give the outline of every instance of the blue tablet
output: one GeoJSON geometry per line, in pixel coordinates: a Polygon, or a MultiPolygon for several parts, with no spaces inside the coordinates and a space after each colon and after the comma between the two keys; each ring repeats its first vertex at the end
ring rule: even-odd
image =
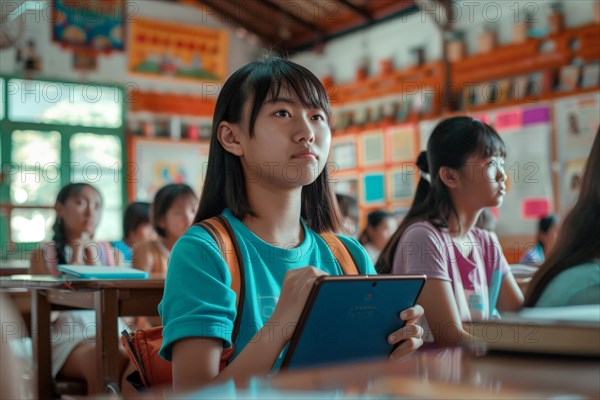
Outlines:
{"type": "Polygon", "coordinates": [[[391,275],[363,276],[323,276],[316,280],[292,337],[281,367],[283,369],[297,369],[337,363],[361,361],[367,359],[386,358],[395,348],[387,342],[388,335],[404,326],[404,322],[399,317],[400,312],[410,307],[414,306],[426,279],[425,275],[391,275]]]}

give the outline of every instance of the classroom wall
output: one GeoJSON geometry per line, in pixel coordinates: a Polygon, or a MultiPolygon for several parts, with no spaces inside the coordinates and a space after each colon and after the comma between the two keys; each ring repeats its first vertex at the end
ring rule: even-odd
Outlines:
{"type": "MultiPolygon", "coordinates": [[[[392,58],[395,69],[403,69],[411,64],[411,48],[424,47],[427,61],[442,60],[442,37],[435,21],[441,22],[446,14],[439,4],[428,1],[421,2],[424,11],[379,24],[360,32],[352,33],[329,42],[319,51],[307,51],[294,55],[291,59],[313,70],[317,76],[331,75],[337,83],[353,81],[357,67],[364,57],[368,59],[369,73],[376,76],[379,72],[381,59],[392,58]]],[[[515,19],[522,21],[525,15],[523,7],[532,12],[536,21],[534,28],[541,29],[544,25],[551,3],[560,3],[564,10],[566,27],[573,27],[592,22],[594,0],[570,0],[550,1],[546,0],[526,1],[489,1],[462,1],[456,2],[455,30],[463,31],[465,35],[466,49],[468,54],[476,52],[479,34],[486,28],[496,31],[499,45],[512,42],[512,29],[515,19]]]]}
{"type": "MultiPolygon", "coordinates": [[[[47,17],[52,14],[46,8],[51,7],[51,1],[39,1],[39,10],[26,11],[23,15],[25,22],[25,32],[21,40],[21,46],[32,37],[35,41],[37,50],[42,60],[42,69],[41,76],[57,79],[90,81],[106,83],[118,82],[122,83],[135,82],[141,90],[162,92],[166,91],[199,95],[204,85],[187,81],[182,83],[175,80],[148,79],[137,76],[130,76],[127,71],[127,60],[126,53],[115,52],[99,56],[97,71],[82,73],[74,70],[71,65],[72,55],[70,51],[66,51],[52,41],[51,23],[47,17]]],[[[235,28],[225,24],[218,15],[185,5],[173,2],[150,0],[129,0],[126,9],[129,24],[135,23],[136,18],[158,19],[170,22],[222,29],[229,31],[229,71],[233,71],[251,60],[261,53],[262,49],[258,44],[238,37],[235,28]]],[[[15,61],[16,49],[12,48],[0,51],[0,73],[5,74],[15,73],[16,65],[15,61]]]]}

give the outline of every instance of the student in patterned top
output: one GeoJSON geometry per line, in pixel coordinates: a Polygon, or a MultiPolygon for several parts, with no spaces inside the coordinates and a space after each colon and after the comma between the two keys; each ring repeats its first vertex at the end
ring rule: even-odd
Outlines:
{"type": "Polygon", "coordinates": [[[462,327],[462,321],[488,319],[500,311],[518,310],[523,302],[523,296],[515,280],[494,234],[474,226],[483,208],[500,206],[505,195],[506,176],[504,169],[505,145],[493,128],[469,117],[452,117],[439,123],[428,140],[427,149],[418,156],[417,165],[422,173],[412,206],[379,258],[376,267],[379,273],[410,274],[426,274],[428,279],[418,301],[425,308],[425,340],[432,340],[441,345],[452,345],[473,339],[462,327]]]}

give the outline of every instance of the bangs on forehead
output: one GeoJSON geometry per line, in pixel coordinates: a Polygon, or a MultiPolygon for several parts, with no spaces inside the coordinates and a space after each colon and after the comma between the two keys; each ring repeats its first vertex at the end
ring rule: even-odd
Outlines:
{"type": "Polygon", "coordinates": [[[506,157],[506,149],[505,144],[501,138],[495,130],[486,124],[481,123],[483,126],[483,130],[479,136],[477,145],[476,152],[480,154],[484,157],[506,157]]]}
{"type": "Polygon", "coordinates": [[[331,110],[327,93],[318,78],[306,68],[296,64],[279,59],[272,59],[258,65],[248,76],[243,89],[248,98],[252,99],[252,103],[249,123],[251,136],[253,132],[254,123],[262,105],[267,101],[281,99],[287,91],[297,96],[303,107],[323,110],[329,120],[331,116],[331,110]]]}

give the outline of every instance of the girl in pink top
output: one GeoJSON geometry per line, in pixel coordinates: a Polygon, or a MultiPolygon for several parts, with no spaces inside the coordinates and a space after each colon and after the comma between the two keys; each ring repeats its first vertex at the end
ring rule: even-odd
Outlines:
{"type": "Polygon", "coordinates": [[[411,209],[381,254],[376,266],[378,273],[409,274],[427,274],[428,280],[418,301],[425,309],[424,321],[425,337],[441,345],[453,345],[461,341],[468,341],[472,338],[462,327],[462,321],[481,320],[495,316],[497,312],[518,310],[523,302],[523,295],[510,271],[496,236],[474,226],[483,208],[500,206],[506,192],[506,176],[504,169],[505,145],[493,128],[486,124],[468,117],[452,117],[438,124],[429,139],[426,150],[419,155],[417,165],[422,173],[411,209]]]}

